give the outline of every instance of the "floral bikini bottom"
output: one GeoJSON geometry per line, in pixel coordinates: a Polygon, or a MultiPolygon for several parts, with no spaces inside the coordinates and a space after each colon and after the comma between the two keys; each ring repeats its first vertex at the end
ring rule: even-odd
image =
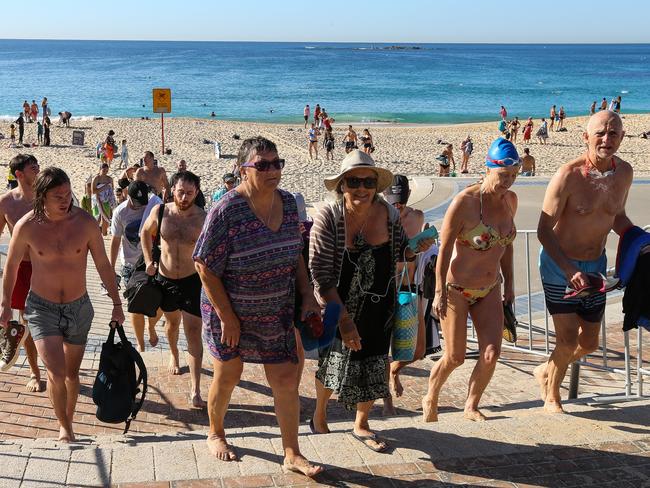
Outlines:
{"type": "Polygon", "coordinates": [[[477,303],[491,292],[493,288],[501,283],[501,278],[499,277],[495,282],[487,286],[478,288],[472,288],[464,287],[460,285],[452,283],[447,283],[447,287],[456,290],[461,293],[468,303],[471,306],[477,303]]]}

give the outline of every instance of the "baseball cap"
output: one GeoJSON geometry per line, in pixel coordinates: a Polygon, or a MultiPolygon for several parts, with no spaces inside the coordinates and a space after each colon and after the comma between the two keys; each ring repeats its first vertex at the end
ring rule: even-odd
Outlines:
{"type": "Polygon", "coordinates": [[[236,180],[235,175],[232,173],[227,173],[223,175],[223,182],[235,182],[236,180]]]}
{"type": "Polygon", "coordinates": [[[391,204],[397,203],[406,204],[409,197],[409,186],[408,177],[398,174],[393,177],[391,185],[387,187],[384,192],[384,196],[387,202],[391,204]]]}
{"type": "Polygon", "coordinates": [[[142,205],[147,205],[149,200],[148,195],[148,187],[146,183],[142,181],[134,181],[129,184],[128,189],[128,196],[134,201],[142,205]]]}

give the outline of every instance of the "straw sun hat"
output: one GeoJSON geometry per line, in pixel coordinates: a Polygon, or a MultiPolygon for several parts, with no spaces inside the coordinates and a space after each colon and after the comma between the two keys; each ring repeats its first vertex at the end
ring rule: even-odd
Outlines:
{"type": "Polygon", "coordinates": [[[379,193],[383,192],[387,187],[391,185],[393,179],[393,175],[389,170],[382,168],[376,166],[375,162],[371,156],[359,150],[353,150],[345,157],[341,163],[339,174],[325,179],[324,183],[327,190],[332,191],[336,190],[340,182],[348,172],[356,169],[365,168],[370,169],[376,173],[378,178],[377,191],[379,193]]]}

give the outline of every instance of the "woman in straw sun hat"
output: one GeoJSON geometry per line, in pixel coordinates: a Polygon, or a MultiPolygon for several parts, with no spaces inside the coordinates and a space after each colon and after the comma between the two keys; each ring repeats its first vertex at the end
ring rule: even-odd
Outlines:
{"type": "MultiPolygon", "coordinates": [[[[356,149],[346,156],[337,175],[325,179],[324,184],[328,190],[336,192],[338,198],[321,209],[315,219],[310,238],[310,265],[318,300],[324,305],[329,302],[337,302],[343,306],[335,339],[327,349],[321,351],[316,379],[317,405],[310,427],[314,433],[327,433],[327,404],[332,393],[336,393],[340,402],[357,413],[352,436],[373,451],[383,452],[388,446],[369,429],[368,414],[375,400],[389,397],[388,376],[388,355],[396,305],[396,265],[398,261],[415,259],[415,255],[407,246],[407,239],[399,219],[399,212],[378,195],[391,184],[393,176],[390,171],[377,166],[371,156],[356,149]]],[[[432,244],[431,240],[423,240],[417,249],[426,249],[432,244]]]]}

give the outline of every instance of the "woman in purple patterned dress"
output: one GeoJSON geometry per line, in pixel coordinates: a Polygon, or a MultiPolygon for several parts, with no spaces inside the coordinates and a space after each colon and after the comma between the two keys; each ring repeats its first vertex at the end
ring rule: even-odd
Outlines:
{"type": "Polygon", "coordinates": [[[214,375],[208,398],[210,428],[207,442],[210,452],[219,459],[226,461],[235,460],[237,456],[225,439],[224,420],[232,392],[239,381],[245,362],[263,364],[268,382],[272,390],[285,453],[284,467],[312,477],[322,471],[322,467],[311,464],[300,452],[298,444],[299,406],[298,385],[300,381],[295,331],[293,326],[295,289],[302,295],[302,317],[310,312],[321,313],[307,278],[305,263],[301,254],[303,244],[299,229],[299,219],[295,199],[290,193],[277,189],[285,160],[279,159],[275,143],[261,137],[244,140],[239,152],[238,161],[243,179],[242,183],[217,202],[210,212],[195,248],[194,257],[203,285],[201,304],[205,340],[213,357],[214,375]]]}

